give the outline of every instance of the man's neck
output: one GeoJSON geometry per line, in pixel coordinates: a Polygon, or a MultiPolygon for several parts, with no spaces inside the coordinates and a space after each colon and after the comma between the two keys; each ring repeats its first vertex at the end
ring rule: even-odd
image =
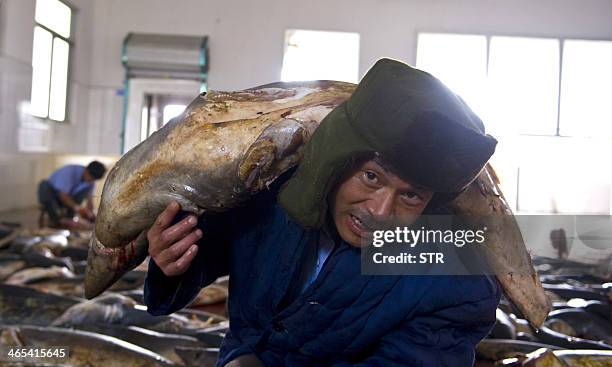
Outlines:
{"type": "Polygon", "coordinates": [[[321,229],[322,234],[331,239],[336,245],[340,243],[342,239],[339,234],[332,219],[332,215],[328,212],[325,219],[324,223],[321,229]]]}

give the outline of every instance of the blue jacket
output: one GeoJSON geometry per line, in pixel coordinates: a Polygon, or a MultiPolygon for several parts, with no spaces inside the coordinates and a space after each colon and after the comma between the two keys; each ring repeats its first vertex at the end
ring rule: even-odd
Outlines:
{"type": "Polygon", "coordinates": [[[199,244],[200,250],[186,274],[167,278],[151,260],[144,290],[144,296],[149,312],[155,315],[169,314],[184,307],[196,296],[200,289],[224,274],[230,274],[229,305],[230,329],[220,350],[218,367],[243,354],[255,353],[266,366],[439,366],[460,367],[474,365],[474,346],[488,334],[495,321],[495,312],[500,296],[500,288],[495,278],[484,276],[370,276],[360,275],[360,250],[345,243],[340,244],[329,257],[316,280],[288,306],[282,302],[314,231],[305,229],[289,218],[271,193],[264,193],[251,200],[248,206],[200,221],[205,236],[199,244]]]}

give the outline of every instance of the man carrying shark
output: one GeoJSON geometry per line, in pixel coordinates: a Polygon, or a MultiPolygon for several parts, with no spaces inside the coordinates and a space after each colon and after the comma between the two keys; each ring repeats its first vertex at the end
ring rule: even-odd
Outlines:
{"type": "Polygon", "coordinates": [[[475,345],[488,334],[495,321],[495,310],[502,292],[495,278],[486,275],[456,276],[377,276],[361,274],[360,248],[375,229],[371,224],[389,220],[410,223],[423,214],[444,213],[444,206],[472,182],[494,152],[496,140],[484,133],[483,124],[464,102],[431,75],[394,60],[381,59],[368,71],[349,100],[332,111],[322,122],[307,145],[300,165],[275,181],[270,189],[255,196],[245,206],[198,221],[192,214],[176,222],[180,206],[173,202],[159,216],[147,234],[151,259],[145,286],[145,299],[149,312],[156,315],[169,314],[186,306],[202,288],[222,275],[230,274],[229,309],[230,328],[220,350],[218,366],[473,366],[475,345]]]}

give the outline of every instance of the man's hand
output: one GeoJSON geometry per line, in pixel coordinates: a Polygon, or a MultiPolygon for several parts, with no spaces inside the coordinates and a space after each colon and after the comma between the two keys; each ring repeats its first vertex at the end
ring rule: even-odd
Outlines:
{"type": "Polygon", "coordinates": [[[78,207],[77,212],[79,216],[85,219],[90,220],[94,220],[95,218],[95,216],[92,211],[91,212],[88,208],[82,207],[78,207]]]}
{"type": "Polygon", "coordinates": [[[186,271],[197,253],[198,247],[195,243],[202,235],[201,229],[193,229],[197,223],[197,217],[191,214],[179,222],[171,226],[172,221],[181,208],[177,202],[172,202],[166,208],[157,218],[154,224],[147,233],[147,237],[149,244],[149,254],[166,276],[174,276],[182,274],[186,271]]]}
{"type": "Polygon", "coordinates": [[[86,206],[85,206],[90,213],[90,215],[89,219],[93,221],[95,221],[94,207],[93,200],[93,195],[91,191],[90,191],[87,197],[86,204],[86,206]]]}
{"type": "Polygon", "coordinates": [[[64,205],[65,207],[70,208],[77,213],[80,206],[74,201],[70,195],[64,192],[60,191],[59,190],[58,195],[60,200],[64,205]]]}

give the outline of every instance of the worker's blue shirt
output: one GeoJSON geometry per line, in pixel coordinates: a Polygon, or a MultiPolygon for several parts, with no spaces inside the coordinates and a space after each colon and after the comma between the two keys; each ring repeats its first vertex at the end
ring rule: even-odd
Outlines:
{"type": "Polygon", "coordinates": [[[332,239],[321,230],[318,234],[308,246],[313,246],[317,256],[311,256],[307,256],[307,261],[311,257],[313,259],[302,264],[302,268],[300,272],[301,277],[298,280],[298,288],[301,294],[303,293],[309,285],[313,283],[316,279],[332,251],[335,249],[336,245],[332,239]]]}
{"type": "Polygon", "coordinates": [[[52,173],[48,179],[48,182],[52,185],[55,190],[74,196],[84,192],[88,192],[94,190],[94,182],[89,183],[82,180],[83,172],[85,171],[86,167],[79,165],[65,165],[52,173]]]}
{"type": "MultiPolygon", "coordinates": [[[[245,207],[204,219],[201,224],[204,235],[197,256],[185,274],[167,278],[151,260],[145,284],[144,296],[149,312],[155,315],[169,314],[184,307],[196,296],[200,289],[222,275],[230,274],[229,305],[230,327],[220,351],[218,367],[242,354],[255,353],[266,366],[450,366],[473,366],[475,345],[488,334],[495,321],[495,312],[500,296],[500,289],[496,280],[487,276],[367,276],[361,274],[360,250],[340,241],[326,257],[318,275],[309,267],[300,266],[308,257],[309,250],[319,231],[305,229],[289,218],[273,197],[261,195],[245,207]],[[289,297],[291,290],[304,284],[306,288],[289,297]],[[306,273],[305,282],[298,280],[306,273]]],[[[317,251],[314,258],[319,259],[323,252],[317,251]]]]}

